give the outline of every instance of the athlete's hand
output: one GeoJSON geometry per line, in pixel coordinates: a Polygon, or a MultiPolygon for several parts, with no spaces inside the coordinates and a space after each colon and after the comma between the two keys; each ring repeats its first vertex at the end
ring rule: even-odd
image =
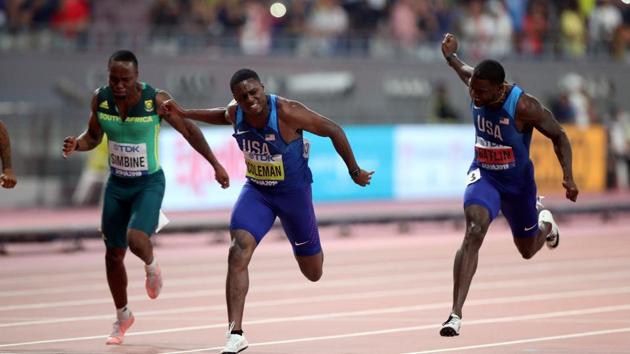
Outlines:
{"type": "Polygon", "coordinates": [[[579,192],[578,188],[573,179],[565,179],[563,182],[563,187],[565,188],[566,192],[566,198],[574,202],[576,201],[578,196],[579,192]]]}
{"type": "Polygon", "coordinates": [[[0,176],[0,186],[1,186],[8,189],[12,188],[16,185],[17,181],[16,177],[13,173],[12,169],[5,169],[0,176]]]}
{"type": "Polygon", "coordinates": [[[458,46],[458,42],[456,38],[453,34],[447,32],[444,36],[441,46],[441,49],[443,54],[445,58],[452,54],[457,52],[458,46]]]}
{"type": "Polygon", "coordinates": [[[69,136],[64,139],[63,150],[63,155],[64,159],[67,159],[76,149],[78,144],[77,142],[77,138],[73,136],[69,136]]]}
{"type": "Polygon", "coordinates": [[[222,165],[218,164],[218,165],[214,167],[215,173],[215,180],[220,184],[223,189],[225,189],[229,187],[229,175],[228,175],[226,170],[224,169],[222,165]]]}
{"type": "Polygon", "coordinates": [[[375,171],[369,171],[369,172],[362,169],[360,169],[360,171],[357,175],[351,176],[354,182],[359,185],[363,187],[370,184],[372,176],[373,175],[375,171]]]}
{"type": "Polygon", "coordinates": [[[184,111],[182,107],[173,99],[168,99],[162,103],[158,109],[158,114],[173,117],[180,118],[184,118],[184,111]]]}

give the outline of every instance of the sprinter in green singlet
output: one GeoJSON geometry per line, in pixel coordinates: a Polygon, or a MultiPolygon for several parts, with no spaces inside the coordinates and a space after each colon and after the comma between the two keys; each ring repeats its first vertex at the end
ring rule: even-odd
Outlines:
{"type": "Polygon", "coordinates": [[[117,311],[117,320],[114,324],[113,331],[107,340],[106,344],[122,344],[127,329],[134,323],[134,317],[127,305],[127,276],[123,261],[127,247],[145,263],[146,279],[145,284],[148,296],[153,299],[158,298],[162,285],[161,272],[154,255],[150,238],[157,227],[166,182],[158,159],[158,137],[162,118],[166,119],[214,168],[216,181],[224,188],[229,187],[229,178],[225,170],[215,157],[198,127],[188,120],[164,115],[160,110],[162,103],[171,98],[169,94],[138,81],[138,61],[131,51],[118,51],[111,56],[108,62],[108,85],[97,89],[92,97],[91,112],[87,130],[78,137],[71,136],[64,139],[63,150],[64,157],[68,157],[73,151],[87,151],[95,148],[101,141],[103,134],[107,134],[110,175],[104,192],[101,228],[106,247],[106,270],[108,283],[117,311]]]}

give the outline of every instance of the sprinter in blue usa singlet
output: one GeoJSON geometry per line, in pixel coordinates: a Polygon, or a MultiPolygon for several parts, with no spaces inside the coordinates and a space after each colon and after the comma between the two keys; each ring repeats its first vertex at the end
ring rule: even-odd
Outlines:
{"type": "Polygon", "coordinates": [[[515,245],[523,258],[530,259],[546,244],[551,249],[557,248],[559,241],[559,229],[550,211],[537,204],[537,190],[534,178],[534,167],[529,157],[529,151],[533,130],[537,130],[552,141],[563,172],[563,186],[570,201],[577,201],[578,189],[573,179],[571,149],[567,136],[552,114],[535,98],[527,94],[517,85],[505,83],[505,72],[501,64],[493,60],[484,60],[473,69],[456,56],[458,41],[452,34],[445,34],[442,44],[442,52],[447,62],[469,89],[473,123],[475,127],[475,156],[469,170],[464,199],[464,210],[466,221],[466,229],[463,242],[455,256],[453,298],[451,313],[440,329],[440,336],[455,336],[460,334],[462,309],[478,264],[478,253],[490,224],[501,211],[509,223],[515,245]]]}
{"type": "Polygon", "coordinates": [[[226,343],[222,353],[237,353],[247,348],[248,343],[243,334],[242,325],[245,298],[249,288],[248,266],[254,251],[278,217],[292,247],[295,258],[304,276],[312,281],[318,281],[322,275],[323,256],[311,194],[312,175],[308,166],[309,144],[303,137],[303,131],[330,138],[338,153],[347,166],[350,177],[359,186],[369,185],[372,173],[361,169],[357,163],[349,143],[341,127],[325,117],[307,108],[299,102],[266,93],[257,73],[249,69],[241,69],[232,76],[230,86],[234,99],[226,109],[184,109],[172,100],[163,104],[164,110],[172,114],[213,124],[231,124],[234,129],[233,135],[244,156],[247,180],[232,211],[230,227],[231,243],[228,258],[228,273],[226,283],[226,294],[229,324],[226,343]]]}

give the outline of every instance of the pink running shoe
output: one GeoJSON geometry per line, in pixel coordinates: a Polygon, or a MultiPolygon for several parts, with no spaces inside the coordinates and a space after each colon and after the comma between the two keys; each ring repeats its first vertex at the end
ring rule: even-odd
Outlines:
{"type": "Polygon", "coordinates": [[[157,265],[155,271],[150,271],[146,265],[145,266],[146,277],[145,286],[148,296],[152,299],[156,299],[159,295],[163,284],[160,267],[157,265]]]}
{"type": "Polygon", "coordinates": [[[123,343],[125,333],[131,326],[135,320],[133,314],[131,314],[127,319],[122,321],[118,319],[113,325],[113,330],[107,339],[106,344],[109,345],[119,345],[123,343]]]}

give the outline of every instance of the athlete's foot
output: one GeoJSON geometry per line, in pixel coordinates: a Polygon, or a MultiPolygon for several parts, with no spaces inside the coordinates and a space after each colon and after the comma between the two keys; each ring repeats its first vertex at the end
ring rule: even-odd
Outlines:
{"type": "Polygon", "coordinates": [[[131,312],[129,316],[126,320],[117,320],[113,325],[113,330],[107,339],[106,344],[109,345],[118,345],[122,344],[124,340],[124,336],[126,332],[131,326],[134,323],[135,319],[131,312]]]}
{"type": "Polygon", "coordinates": [[[451,314],[447,320],[442,325],[440,331],[440,335],[447,337],[458,336],[460,331],[461,325],[461,318],[455,314],[451,314]]]}
{"type": "Polygon", "coordinates": [[[145,285],[146,290],[148,295],[151,299],[155,299],[159,296],[163,283],[162,279],[160,266],[156,265],[155,269],[151,270],[149,266],[145,265],[146,278],[145,285]]]}
{"type": "Polygon", "coordinates": [[[546,239],[546,244],[548,248],[552,249],[556,248],[559,244],[559,240],[560,236],[558,226],[553,217],[552,213],[548,210],[542,210],[539,214],[539,222],[543,222],[551,224],[551,231],[547,234],[546,239]]]}
{"type": "Polygon", "coordinates": [[[231,322],[229,326],[228,330],[226,334],[226,344],[224,348],[221,352],[221,354],[235,354],[243,351],[248,348],[248,343],[244,335],[240,331],[239,334],[232,333],[235,323],[231,322]]]}

